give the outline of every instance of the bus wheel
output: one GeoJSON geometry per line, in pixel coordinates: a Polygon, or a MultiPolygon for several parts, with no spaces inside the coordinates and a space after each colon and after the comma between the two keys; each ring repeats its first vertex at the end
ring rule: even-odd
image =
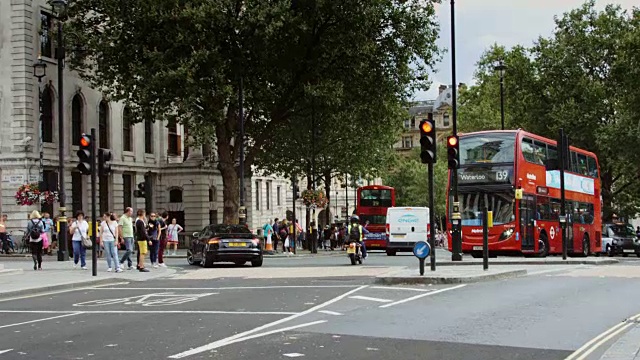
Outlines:
{"type": "Polygon", "coordinates": [[[539,249],[541,249],[538,256],[543,258],[548,256],[549,252],[548,241],[547,237],[545,233],[542,233],[539,238],[539,249]]]}
{"type": "Polygon", "coordinates": [[[590,252],[590,245],[589,238],[586,234],[583,239],[583,245],[582,243],[583,248],[581,256],[585,257],[589,256],[590,252]]]}
{"type": "Polygon", "coordinates": [[[396,250],[387,249],[386,252],[387,256],[395,256],[396,254],[396,250]]]}

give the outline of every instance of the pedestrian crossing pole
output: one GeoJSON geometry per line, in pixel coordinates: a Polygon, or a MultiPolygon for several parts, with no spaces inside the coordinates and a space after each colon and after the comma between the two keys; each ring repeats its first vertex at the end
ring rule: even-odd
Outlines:
{"type": "Polygon", "coordinates": [[[91,132],[91,166],[91,221],[94,225],[94,228],[91,235],[92,245],[92,276],[97,276],[97,256],[98,250],[97,239],[96,234],[98,229],[95,225],[97,218],[96,217],[96,147],[96,143],[95,139],[97,139],[96,133],[96,129],[92,127],[91,132]]]}

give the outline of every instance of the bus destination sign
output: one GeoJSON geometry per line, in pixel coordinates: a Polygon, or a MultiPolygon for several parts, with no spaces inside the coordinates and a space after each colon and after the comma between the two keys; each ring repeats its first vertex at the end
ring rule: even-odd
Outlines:
{"type": "Polygon", "coordinates": [[[513,166],[500,166],[486,167],[476,167],[460,168],[458,171],[458,183],[462,185],[473,184],[513,184],[513,166]]]}

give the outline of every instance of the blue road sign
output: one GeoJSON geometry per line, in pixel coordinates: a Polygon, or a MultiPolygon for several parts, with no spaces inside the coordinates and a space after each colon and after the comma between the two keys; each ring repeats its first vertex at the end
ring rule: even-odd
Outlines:
{"type": "Polygon", "coordinates": [[[428,257],[430,253],[430,247],[428,243],[424,241],[420,241],[415,244],[415,245],[413,249],[413,254],[419,259],[424,259],[428,257]]]}

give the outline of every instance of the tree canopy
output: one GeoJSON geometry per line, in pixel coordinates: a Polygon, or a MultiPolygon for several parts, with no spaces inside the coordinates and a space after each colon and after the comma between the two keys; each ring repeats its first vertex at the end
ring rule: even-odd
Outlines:
{"type": "Polygon", "coordinates": [[[594,1],[589,1],[582,6],[556,18],[556,29],[550,38],[541,37],[530,47],[518,46],[508,49],[497,44],[487,50],[478,62],[475,76],[476,84],[460,94],[459,128],[463,131],[498,129],[500,125],[499,78],[492,68],[499,59],[508,66],[504,81],[506,128],[521,128],[540,135],[555,139],[559,128],[564,128],[570,139],[571,145],[595,152],[599,159],[605,219],[610,219],[614,213],[620,216],[632,216],[640,212],[640,153],[636,149],[640,139],[640,91],[637,85],[640,81],[640,55],[637,50],[640,46],[640,10],[636,9],[630,13],[617,6],[609,5],[602,11],[597,11],[594,1]]]}
{"type": "Polygon", "coordinates": [[[231,222],[237,217],[239,148],[238,95],[239,83],[243,81],[246,112],[245,127],[249,146],[246,151],[246,169],[251,170],[254,164],[267,171],[293,171],[291,164],[305,164],[310,157],[309,149],[310,123],[315,120],[325,133],[319,146],[319,158],[325,167],[341,170],[350,159],[353,167],[368,170],[385,147],[390,148],[390,140],[406,98],[415,89],[428,87],[427,73],[437,59],[438,51],[435,42],[438,32],[433,4],[419,0],[260,0],[254,1],[232,0],[76,0],[71,2],[66,30],[89,50],[82,58],[75,58],[73,64],[91,84],[115,100],[126,102],[137,120],[148,119],[159,120],[174,119],[186,125],[193,142],[213,141],[217,150],[217,167],[223,177],[224,221],[231,222]],[[360,134],[362,142],[354,141],[352,134],[360,134]]]}

